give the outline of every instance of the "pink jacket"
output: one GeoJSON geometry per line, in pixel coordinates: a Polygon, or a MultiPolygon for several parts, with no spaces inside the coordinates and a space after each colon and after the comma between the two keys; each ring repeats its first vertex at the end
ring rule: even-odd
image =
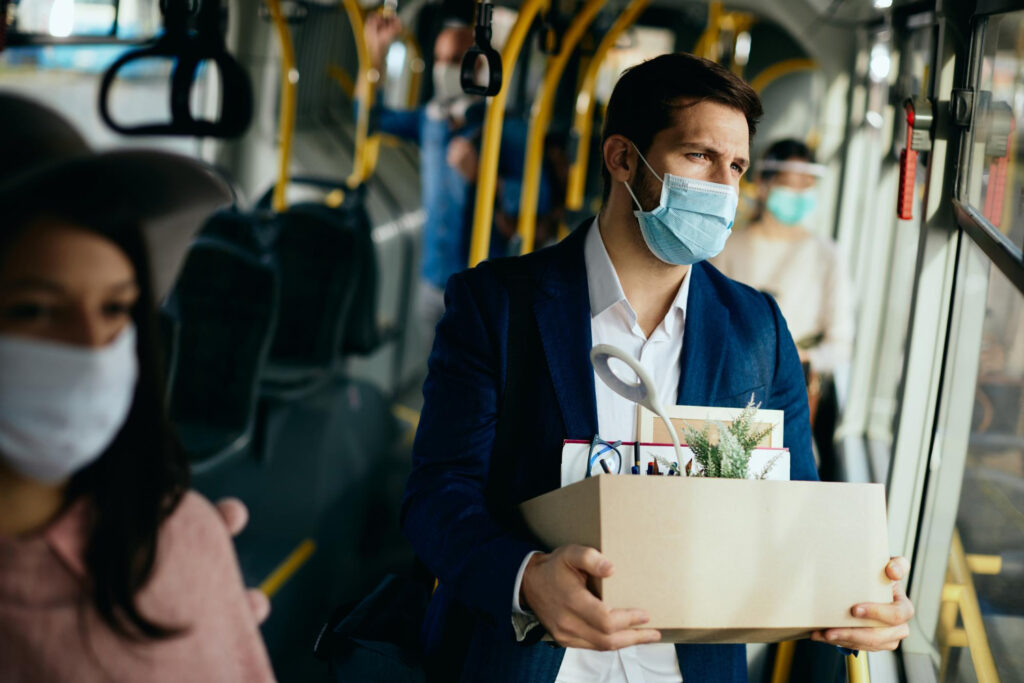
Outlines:
{"type": "Polygon", "coordinates": [[[142,614],[159,624],[187,628],[182,636],[136,644],[121,638],[101,621],[83,589],[83,554],[88,506],[84,501],[72,506],[45,530],[28,538],[0,537],[0,680],[4,683],[121,683],[197,683],[272,682],[274,677],[243,582],[229,532],[217,510],[203,497],[190,491],[161,529],[154,572],[136,600],[142,614]]]}

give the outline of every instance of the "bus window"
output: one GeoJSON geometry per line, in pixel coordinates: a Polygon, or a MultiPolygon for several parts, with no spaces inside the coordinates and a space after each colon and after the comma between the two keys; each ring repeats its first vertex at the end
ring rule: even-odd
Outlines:
{"type": "MultiPolygon", "coordinates": [[[[966,553],[999,557],[991,573],[978,573],[973,578],[992,655],[1001,680],[1024,680],[1024,661],[1015,645],[1024,642],[1024,297],[997,268],[992,267],[989,279],[966,461],[957,517],[957,527],[966,553]]],[[[970,669],[983,655],[972,648],[970,656],[957,657],[951,652],[947,665],[955,675],[950,680],[970,680],[970,669]]],[[[983,258],[979,249],[972,244],[970,248],[983,258]]]]}
{"type": "Polygon", "coordinates": [[[13,0],[8,14],[11,33],[30,39],[34,36],[63,39],[91,36],[103,36],[115,38],[134,38],[154,35],[160,29],[160,15],[157,2],[150,0],[13,0]]]}
{"type": "Polygon", "coordinates": [[[981,81],[978,88],[977,117],[972,133],[970,180],[967,185],[968,202],[982,212],[988,221],[1007,235],[1018,248],[1024,245],[1024,208],[1021,204],[1024,179],[1016,167],[1024,137],[1022,130],[1024,123],[1024,11],[993,18],[988,22],[980,73],[981,81]]]}
{"type": "Polygon", "coordinates": [[[930,457],[929,493],[922,509],[923,523],[917,549],[919,592],[936,596],[921,603],[922,628],[933,628],[944,681],[1024,680],[1024,663],[1019,646],[1024,640],[1024,262],[1020,250],[1024,213],[1020,203],[1023,182],[1016,170],[1021,148],[1018,132],[1024,118],[1024,10],[976,20],[970,83],[976,98],[959,170],[956,220],[961,228],[942,385],[930,457]]]}
{"type": "Polygon", "coordinates": [[[598,73],[595,91],[596,100],[603,104],[607,103],[615,83],[625,69],[662,54],[672,52],[675,41],[673,33],[667,29],[645,26],[636,26],[625,33],[616,46],[609,51],[598,73]]]}

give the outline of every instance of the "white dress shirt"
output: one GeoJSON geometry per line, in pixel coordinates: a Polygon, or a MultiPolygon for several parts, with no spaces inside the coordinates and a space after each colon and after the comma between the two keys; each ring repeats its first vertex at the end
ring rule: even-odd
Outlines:
{"type": "MultiPolygon", "coordinates": [[[[590,301],[593,344],[612,344],[633,355],[657,384],[658,397],[663,405],[676,405],[686,307],[691,278],[686,276],[665,318],[648,338],[638,325],[636,313],[627,300],[605,246],[595,219],[586,238],[585,259],[590,301]]],[[[674,644],[647,644],[606,652],[567,648],[556,681],[560,683],[680,683],[682,679],[674,644]]],[[[635,441],[636,433],[636,405],[611,390],[595,375],[596,402],[599,434],[605,440],[635,441]]],[[[532,553],[523,560],[516,582],[513,599],[514,623],[518,636],[523,637],[526,623],[518,599],[522,575],[532,553]]],[[[625,381],[637,381],[626,366],[613,360],[612,367],[625,381]]],[[[571,435],[571,438],[589,439],[593,434],[571,435]]]]}

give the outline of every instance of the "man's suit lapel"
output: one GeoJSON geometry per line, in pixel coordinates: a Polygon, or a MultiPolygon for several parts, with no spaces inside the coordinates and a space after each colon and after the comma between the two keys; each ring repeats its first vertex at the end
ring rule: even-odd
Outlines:
{"type": "Polygon", "coordinates": [[[582,225],[553,250],[552,258],[548,260],[546,271],[541,273],[534,303],[534,311],[542,344],[563,419],[566,437],[588,439],[597,432],[597,419],[594,374],[589,358],[592,342],[589,294],[584,256],[585,237],[590,225],[590,221],[582,225]]]}
{"type": "Polygon", "coordinates": [[[721,377],[729,338],[729,311],[719,300],[705,271],[706,265],[702,262],[692,266],[689,275],[692,279],[686,309],[683,346],[681,354],[681,375],[678,391],[678,405],[704,406],[710,405],[717,395],[719,381],[721,377]]]}

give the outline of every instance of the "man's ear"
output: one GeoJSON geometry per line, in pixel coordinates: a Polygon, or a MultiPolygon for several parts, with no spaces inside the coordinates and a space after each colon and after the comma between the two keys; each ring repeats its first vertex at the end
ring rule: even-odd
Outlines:
{"type": "Polygon", "coordinates": [[[631,176],[633,167],[636,161],[632,145],[628,139],[620,135],[611,135],[603,144],[603,155],[604,163],[609,172],[611,179],[617,182],[628,182],[631,176]]]}

